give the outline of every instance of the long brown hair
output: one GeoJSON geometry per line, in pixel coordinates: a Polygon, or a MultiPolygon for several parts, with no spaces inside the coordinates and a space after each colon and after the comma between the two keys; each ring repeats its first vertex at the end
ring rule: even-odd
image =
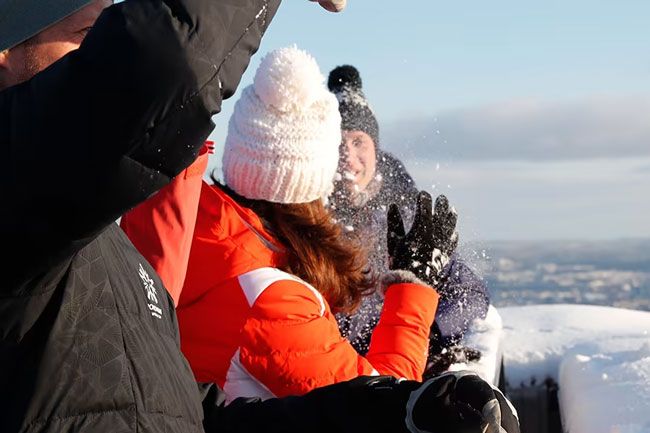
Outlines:
{"type": "Polygon", "coordinates": [[[361,243],[343,235],[340,225],[335,222],[329,210],[318,200],[302,204],[282,204],[259,200],[252,200],[241,197],[228,188],[221,185],[240,204],[251,209],[260,217],[272,236],[286,248],[287,262],[281,269],[300,278],[313,286],[324,296],[333,312],[350,312],[356,309],[362,298],[373,290],[375,282],[367,266],[367,254],[361,243]]]}

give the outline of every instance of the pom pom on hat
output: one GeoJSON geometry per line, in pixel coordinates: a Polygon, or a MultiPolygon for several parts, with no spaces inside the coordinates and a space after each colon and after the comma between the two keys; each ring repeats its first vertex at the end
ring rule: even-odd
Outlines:
{"type": "Polygon", "coordinates": [[[274,50],[263,58],[254,78],[254,91],[266,106],[272,106],[282,111],[293,109],[305,109],[317,101],[322,92],[322,85],[324,78],[314,58],[306,52],[294,46],[274,50]]]}
{"type": "Polygon", "coordinates": [[[349,65],[344,65],[334,68],[330,73],[328,79],[328,87],[336,96],[339,102],[339,109],[342,119],[342,129],[349,131],[363,131],[371,137],[376,147],[379,147],[379,126],[376,117],[365,96],[362,87],[362,82],[359,71],[353,66],[349,65]]]}
{"type": "Polygon", "coordinates": [[[329,90],[335,93],[340,93],[345,89],[357,91],[362,91],[362,81],[358,70],[354,66],[348,65],[343,65],[337,67],[330,72],[328,80],[328,86],[329,90]]]}
{"type": "Polygon", "coordinates": [[[278,203],[305,203],[326,197],[331,193],[339,156],[338,150],[341,140],[341,120],[336,97],[324,86],[324,78],[315,60],[307,53],[294,46],[273,51],[264,57],[255,75],[253,84],[245,88],[236,105],[229,123],[223,158],[223,171],[225,183],[238,194],[250,199],[263,200],[278,203]]]}

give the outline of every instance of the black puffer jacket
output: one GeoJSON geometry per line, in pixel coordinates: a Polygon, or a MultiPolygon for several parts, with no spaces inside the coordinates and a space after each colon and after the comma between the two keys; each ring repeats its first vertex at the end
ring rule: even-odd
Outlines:
{"type": "Polygon", "coordinates": [[[210,116],[219,111],[222,99],[232,94],[280,0],[217,1],[213,0],[129,0],[105,10],[81,47],[29,81],[0,92],[0,148],[2,153],[0,235],[8,258],[3,262],[0,298],[0,432],[202,432],[203,411],[196,383],[180,351],[174,307],[156,274],[112,221],[170,181],[193,160],[213,126],[210,116]]]}

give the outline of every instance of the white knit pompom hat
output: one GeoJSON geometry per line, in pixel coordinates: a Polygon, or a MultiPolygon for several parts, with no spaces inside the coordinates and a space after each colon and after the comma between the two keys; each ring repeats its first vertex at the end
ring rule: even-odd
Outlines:
{"type": "Polygon", "coordinates": [[[225,183],[238,194],[247,198],[280,203],[305,203],[326,197],[331,193],[339,156],[338,150],[341,140],[340,118],[337,99],[324,85],[324,79],[314,58],[304,51],[293,46],[274,50],[265,56],[256,72],[253,84],[245,88],[241,97],[237,102],[229,124],[222,163],[225,183]]]}

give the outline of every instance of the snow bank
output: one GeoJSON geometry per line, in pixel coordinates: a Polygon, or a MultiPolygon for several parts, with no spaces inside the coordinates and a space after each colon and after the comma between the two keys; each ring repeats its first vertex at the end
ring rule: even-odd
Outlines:
{"type": "Polygon", "coordinates": [[[559,399],[564,430],[571,433],[587,432],[592,433],[631,433],[650,432],[650,343],[646,342],[637,350],[609,352],[607,345],[597,344],[590,344],[573,349],[565,358],[560,367],[559,382],[559,399]]]}
{"type": "Polygon", "coordinates": [[[577,305],[538,305],[536,306],[506,307],[498,309],[503,321],[503,337],[502,346],[508,383],[512,387],[531,384],[532,380],[540,384],[547,376],[557,381],[560,363],[569,350],[586,343],[601,344],[599,349],[608,352],[631,350],[637,350],[646,342],[650,341],[650,313],[638,311],[606,307],[577,305]]]}
{"type": "Polygon", "coordinates": [[[469,370],[476,372],[480,377],[496,386],[499,380],[499,373],[501,358],[501,350],[502,318],[496,309],[490,305],[485,320],[475,320],[466,334],[463,338],[462,344],[468,347],[479,350],[482,356],[479,361],[468,363],[461,363],[453,364],[449,369],[450,371],[469,370]]]}
{"type": "Polygon", "coordinates": [[[575,305],[546,305],[542,306],[511,307],[499,309],[503,322],[503,336],[502,347],[504,355],[506,378],[511,388],[541,382],[548,377],[555,379],[559,386],[559,400],[564,432],[572,433],[650,433],[650,313],[615,308],[575,305]]]}

